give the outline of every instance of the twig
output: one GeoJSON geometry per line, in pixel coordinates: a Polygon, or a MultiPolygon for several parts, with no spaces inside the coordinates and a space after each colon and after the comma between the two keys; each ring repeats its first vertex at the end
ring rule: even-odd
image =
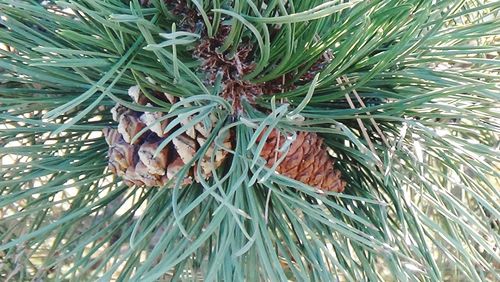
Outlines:
{"type": "MultiPolygon", "coordinates": [[[[366,112],[367,116],[370,116],[370,120],[374,127],[386,146],[389,147],[390,147],[390,145],[388,141],[382,131],[373,117],[372,118],[370,112],[366,112]]],[[[357,100],[360,104],[362,108],[366,108],[366,106],[364,102],[359,95],[356,90],[357,89],[353,89],[352,92],[355,96],[357,100]]],[[[342,77],[345,82],[350,86],[352,86],[352,85],[347,77],[348,76],[343,75],[342,77]]]]}
{"type": "MultiPolygon", "coordinates": [[[[377,158],[377,166],[382,173],[384,173],[382,162],[378,156],[376,152],[376,150],[372,142],[371,141],[367,131],[363,123],[359,117],[358,118],[358,114],[356,114],[356,119],[362,133],[368,145],[368,146],[372,152],[377,158]]],[[[352,100],[349,95],[350,94],[346,92],[345,97],[351,109],[356,109],[355,105],[353,104],[352,100]]],[[[342,79],[338,78],[336,79],[340,86],[342,90],[346,89],[343,85],[342,79]]]]}
{"type": "MultiPolygon", "coordinates": [[[[377,153],[373,144],[370,139],[366,129],[363,123],[356,113],[356,119],[362,133],[369,147],[372,152],[377,158],[377,166],[382,173],[384,173],[383,165],[381,160],[377,153]]],[[[375,127],[378,133],[384,141],[387,146],[388,143],[385,137],[381,132],[380,128],[376,124],[372,117],[371,120],[375,127]]],[[[333,60],[335,58],[329,49],[323,55],[325,59],[329,60],[333,60]]],[[[355,105],[353,104],[352,100],[349,95],[349,93],[346,93],[345,96],[351,109],[356,109],[355,105]]],[[[343,84],[342,78],[337,78],[336,80],[342,90],[346,89],[343,84]]],[[[355,90],[353,90],[354,95],[355,95],[357,100],[362,102],[360,102],[362,107],[366,107],[359,96],[355,90]]],[[[321,39],[316,33],[315,38],[317,42],[321,39]]],[[[347,77],[343,76],[347,83],[351,86],[351,85],[347,77]]]]}

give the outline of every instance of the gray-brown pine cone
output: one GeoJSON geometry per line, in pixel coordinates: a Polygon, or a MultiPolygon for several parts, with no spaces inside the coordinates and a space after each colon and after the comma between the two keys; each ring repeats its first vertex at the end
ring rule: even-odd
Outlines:
{"type": "MultiPolygon", "coordinates": [[[[197,124],[176,138],[160,151],[159,155],[154,157],[155,152],[162,142],[170,133],[165,131],[169,120],[154,123],[164,115],[160,112],[138,112],[117,104],[111,111],[113,119],[118,123],[117,129],[109,127],[103,129],[104,136],[109,146],[108,155],[108,167],[112,173],[123,178],[124,182],[129,186],[144,186],[149,187],[164,186],[170,181],[175,181],[176,174],[189,162],[203,145],[211,133],[210,128],[206,128],[202,123],[197,124]],[[135,141],[134,136],[147,126],[151,127],[135,141]]],[[[227,157],[227,151],[219,149],[215,152],[215,144],[211,144],[206,153],[201,159],[193,163],[187,175],[185,175],[182,184],[186,185],[200,180],[196,174],[197,166],[200,166],[201,174],[203,178],[207,179],[212,175],[212,171],[219,167],[227,157]],[[213,163],[211,159],[213,153],[214,157],[213,163]]],[[[137,104],[151,106],[150,101],[142,94],[137,86],[129,88],[129,94],[137,104]]],[[[176,103],[176,98],[164,93],[164,100],[172,103],[176,103]]],[[[229,134],[224,140],[225,148],[231,148],[231,142],[229,134]]],[[[186,124],[189,120],[181,123],[186,124]]]]}

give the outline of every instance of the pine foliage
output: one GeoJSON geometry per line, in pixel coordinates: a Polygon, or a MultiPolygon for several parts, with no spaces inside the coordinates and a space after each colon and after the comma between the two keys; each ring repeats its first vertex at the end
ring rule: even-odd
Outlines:
{"type": "MultiPolygon", "coordinates": [[[[134,281],[176,280],[269,281],[386,281],[468,281],[499,280],[500,202],[499,176],[500,2],[484,0],[356,0],[330,1],[192,0],[188,1],[88,0],[39,1],[0,0],[0,276],[1,280],[134,281]],[[108,146],[101,129],[117,126],[110,111],[117,103],[137,112],[157,112],[170,117],[190,118],[206,124],[215,116],[213,128],[203,148],[194,155],[193,162],[202,161],[209,147],[226,149],[229,157],[206,179],[183,186],[182,179],[192,166],[181,167],[178,180],[162,188],[129,187],[108,169],[108,146]],[[266,143],[261,136],[268,136],[276,129],[293,141],[301,131],[320,135],[346,185],[343,193],[323,191],[278,173],[260,157],[266,143]],[[152,101],[157,91],[178,97],[174,105],[157,99],[154,106],[136,104],[127,93],[135,84],[152,101]],[[223,145],[227,134],[233,137],[232,149],[223,145]],[[235,72],[235,57],[247,62],[235,72]],[[227,93],[253,93],[237,98],[227,93]],[[214,71],[209,62],[222,66],[214,71]],[[217,49],[209,46],[216,39],[217,49]]],[[[180,135],[193,126],[179,121],[175,129],[180,135]]],[[[285,142],[279,150],[286,151],[292,142],[285,142]]]]}

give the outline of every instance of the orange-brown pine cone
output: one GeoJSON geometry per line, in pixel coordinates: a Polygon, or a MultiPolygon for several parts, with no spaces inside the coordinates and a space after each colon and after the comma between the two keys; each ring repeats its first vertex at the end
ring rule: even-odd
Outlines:
{"type": "MultiPolygon", "coordinates": [[[[337,192],[343,192],[346,183],[341,178],[340,171],[333,168],[334,159],[329,155],[321,137],[314,133],[306,132],[298,132],[296,140],[293,141],[284,159],[277,167],[277,172],[286,176],[322,190],[337,192]]],[[[272,167],[274,164],[283,154],[277,150],[284,144],[286,138],[284,135],[280,134],[278,130],[273,130],[267,140],[260,154],[266,161],[268,167],[272,167]]],[[[261,136],[258,141],[262,140],[261,136]]]]}
{"type": "MultiPolygon", "coordinates": [[[[123,178],[125,184],[129,186],[145,186],[149,187],[164,186],[169,182],[175,181],[176,174],[186,165],[190,162],[199,149],[203,146],[211,132],[211,126],[206,127],[205,123],[196,124],[180,135],[176,137],[159,152],[158,156],[153,156],[162,142],[171,132],[166,130],[169,119],[156,122],[164,116],[162,112],[138,112],[117,104],[111,111],[113,119],[119,124],[116,129],[107,127],[102,130],[109,146],[108,155],[108,167],[112,173],[123,178]],[[146,127],[150,127],[138,138],[133,138],[146,127]]],[[[200,180],[196,172],[199,166],[201,173],[201,177],[207,179],[211,176],[213,171],[221,165],[227,156],[227,151],[219,149],[215,150],[215,144],[212,143],[205,154],[197,162],[193,163],[187,174],[182,181],[183,186],[200,180]]],[[[150,101],[142,94],[137,86],[129,88],[129,94],[133,99],[135,103],[146,106],[152,106],[150,101]]],[[[167,94],[156,93],[157,98],[172,103],[176,102],[177,98],[167,94]]],[[[230,136],[226,135],[224,141],[224,146],[231,148],[230,136]]],[[[180,123],[185,126],[190,120],[189,118],[180,123]]]]}

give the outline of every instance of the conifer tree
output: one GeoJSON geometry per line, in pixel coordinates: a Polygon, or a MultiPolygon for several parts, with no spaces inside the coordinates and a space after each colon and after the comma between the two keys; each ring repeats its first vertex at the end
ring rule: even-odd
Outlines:
{"type": "Polygon", "coordinates": [[[288,281],[500,281],[499,227],[500,221],[499,161],[500,91],[500,2],[485,0],[330,0],[185,0],[0,0],[0,278],[4,281],[288,281]]]}

